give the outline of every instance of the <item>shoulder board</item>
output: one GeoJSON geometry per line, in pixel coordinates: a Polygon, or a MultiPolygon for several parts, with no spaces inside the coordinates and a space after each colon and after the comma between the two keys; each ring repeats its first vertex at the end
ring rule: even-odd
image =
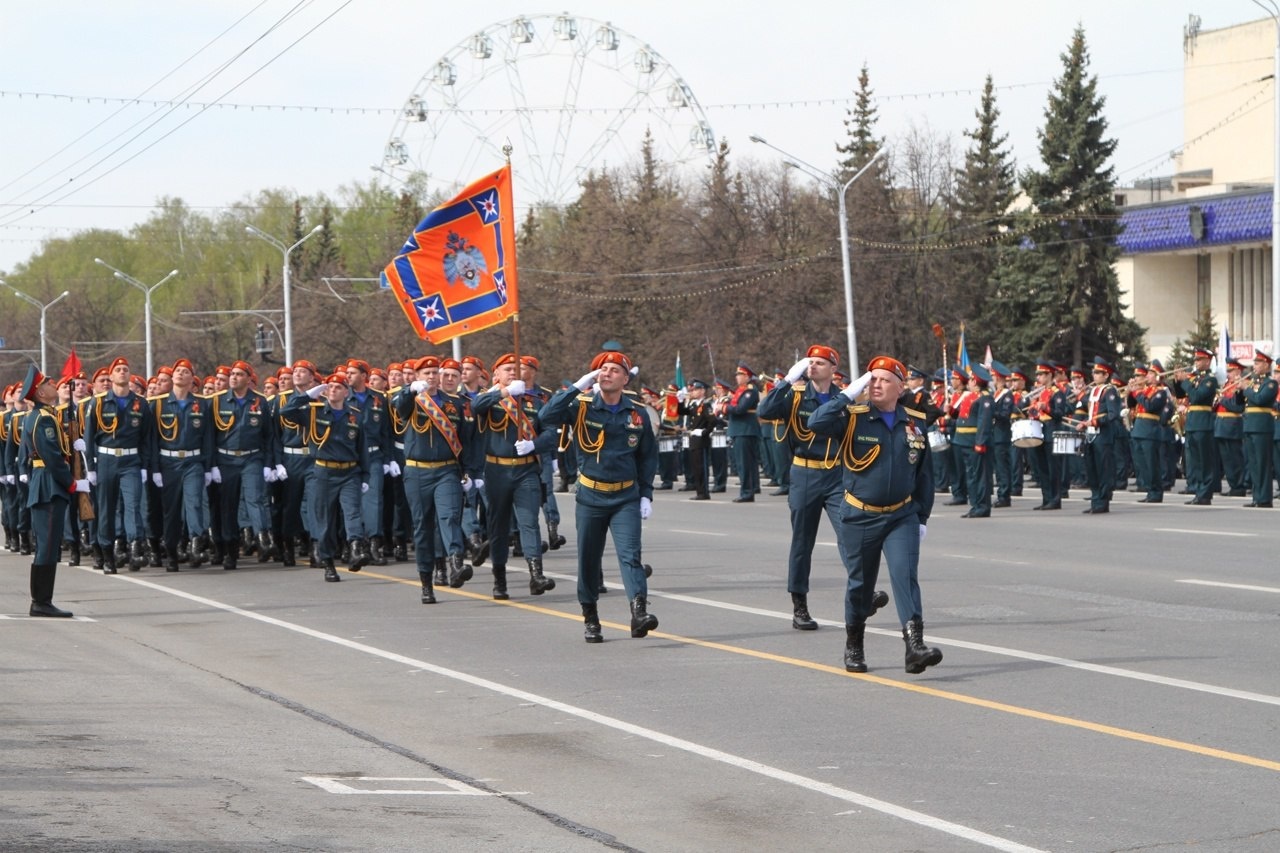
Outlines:
{"type": "Polygon", "coordinates": [[[159,394],[161,395],[149,396],[146,398],[148,402],[153,402],[162,400],[166,399],[170,395],[166,394],[159,394]]]}
{"type": "Polygon", "coordinates": [[[216,399],[228,394],[230,389],[221,389],[223,390],[216,391],[211,395],[210,399],[216,399]]]}
{"type": "Polygon", "coordinates": [[[870,406],[865,404],[858,404],[854,405],[849,405],[848,410],[855,414],[863,414],[870,411],[870,406]]]}
{"type": "Polygon", "coordinates": [[[323,407],[327,403],[324,401],[311,401],[309,405],[312,407],[323,407]]]}
{"type": "Polygon", "coordinates": [[[251,389],[250,389],[249,393],[268,400],[271,398],[261,392],[251,389]]]}
{"type": "Polygon", "coordinates": [[[60,412],[64,411],[69,408],[70,403],[60,403],[54,408],[60,412]]]}
{"type": "Polygon", "coordinates": [[[904,410],[908,415],[916,418],[925,419],[927,416],[922,412],[918,410],[903,406],[904,410]]]}
{"type": "Polygon", "coordinates": [[[579,401],[586,402],[590,402],[594,399],[594,395],[591,393],[585,392],[577,395],[576,398],[579,401]]]}
{"type": "Polygon", "coordinates": [[[104,398],[109,394],[106,390],[101,392],[97,392],[92,396],[95,398],[104,398]]]}
{"type": "Polygon", "coordinates": [[[345,409],[353,413],[358,414],[361,412],[360,408],[352,405],[346,405],[345,409]]]}
{"type": "Polygon", "coordinates": [[[796,392],[804,392],[808,387],[808,383],[804,381],[793,383],[791,386],[792,390],[796,392]]]}

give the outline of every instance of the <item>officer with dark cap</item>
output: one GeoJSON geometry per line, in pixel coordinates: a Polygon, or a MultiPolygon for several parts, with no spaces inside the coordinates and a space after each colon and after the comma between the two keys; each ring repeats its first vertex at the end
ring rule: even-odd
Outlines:
{"type": "Polygon", "coordinates": [[[951,446],[950,452],[945,454],[950,468],[951,499],[943,505],[950,506],[969,505],[968,482],[964,453],[956,447],[956,437],[957,419],[955,411],[959,403],[968,393],[969,376],[958,366],[952,366],[949,376],[949,409],[946,421],[946,435],[951,446]]]}
{"type": "Polygon", "coordinates": [[[1131,444],[1138,490],[1145,493],[1138,503],[1163,503],[1162,429],[1169,393],[1158,372],[1138,364],[1134,370],[1134,380],[1127,396],[1127,404],[1132,417],[1131,444]]]}
{"type": "Polygon", "coordinates": [[[733,499],[734,503],[754,502],[754,494],[760,491],[759,478],[760,437],[757,410],[760,398],[759,393],[754,384],[755,374],[744,362],[739,362],[735,374],[736,387],[725,409],[728,422],[728,436],[731,441],[740,483],[739,496],[733,499]]]}
{"type": "Polygon", "coordinates": [[[915,366],[907,365],[907,381],[902,400],[903,405],[925,413],[927,422],[931,428],[943,414],[942,410],[934,405],[930,392],[925,383],[930,377],[915,366]]]}
{"type": "Polygon", "coordinates": [[[26,504],[30,511],[34,551],[30,572],[31,604],[29,614],[33,617],[72,617],[72,613],[56,607],[52,602],[59,556],[69,501],[72,494],[90,489],[88,480],[73,480],[70,464],[71,445],[62,428],[61,421],[54,408],[57,398],[57,390],[52,378],[45,377],[32,365],[19,392],[21,399],[30,401],[36,405],[24,420],[19,465],[27,473],[28,489],[26,504]]]}
{"type": "Polygon", "coordinates": [[[708,396],[708,385],[700,379],[695,379],[690,382],[687,390],[681,389],[677,392],[680,413],[685,419],[685,434],[688,438],[689,460],[689,469],[686,474],[689,483],[695,493],[689,500],[709,500],[710,466],[708,456],[713,431],[723,426],[723,422],[714,414],[712,402],[708,396]]]}
{"type": "Polygon", "coordinates": [[[1187,409],[1184,423],[1185,461],[1187,487],[1193,497],[1185,503],[1191,505],[1211,505],[1214,488],[1213,427],[1214,420],[1213,403],[1218,391],[1218,381],[1210,369],[1210,362],[1214,355],[1213,351],[1206,348],[1197,348],[1194,352],[1194,368],[1191,372],[1181,369],[1175,372],[1173,389],[1175,396],[1186,404],[1187,409]]]}
{"type": "Polygon", "coordinates": [[[1243,448],[1243,415],[1245,406],[1243,400],[1236,392],[1242,390],[1243,364],[1237,359],[1226,359],[1227,380],[1215,402],[1214,442],[1228,488],[1227,496],[1242,497],[1246,494],[1247,480],[1243,448]]]}
{"type": "Polygon", "coordinates": [[[1270,355],[1258,349],[1254,359],[1254,375],[1252,381],[1238,393],[1245,406],[1243,431],[1249,450],[1250,479],[1253,485],[1253,497],[1246,507],[1269,508],[1273,507],[1273,487],[1274,467],[1269,442],[1274,429],[1274,411],[1280,391],[1280,385],[1268,374],[1273,363],[1270,355]],[[1272,416],[1273,422],[1267,422],[1268,414],[1272,416]]]}
{"type": "Polygon", "coordinates": [[[1067,410],[1066,393],[1054,383],[1055,364],[1042,358],[1037,363],[1035,374],[1036,387],[1028,394],[1026,412],[1028,417],[1038,420],[1042,424],[1043,443],[1029,450],[1033,472],[1042,494],[1042,502],[1034,510],[1060,510],[1062,497],[1062,457],[1053,453],[1053,432],[1063,428],[1067,410]]]}
{"type": "Polygon", "coordinates": [[[1090,506],[1083,514],[1107,514],[1115,483],[1115,460],[1116,431],[1121,429],[1119,395],[1110,380],[1115,368],[1099,355],[1094,360],[1091,370],[1093,381],[1088,387],[1084,402],[1084,417],[1076,421],[1074,428],[1085,433],[1084,452],[1084,464],[1087,484],[1090,489],[1090,506]]]}

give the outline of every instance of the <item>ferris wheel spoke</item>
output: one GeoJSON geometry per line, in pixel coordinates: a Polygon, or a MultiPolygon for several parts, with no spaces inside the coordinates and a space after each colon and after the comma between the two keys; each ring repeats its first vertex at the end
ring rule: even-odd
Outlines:
{"type": "Polygon", "coordinates": [[[585,49],[578,49],[572,56],[562,101],[563,108],[558,117],[555,140],[553,146],[548,170],[553,172],[554,180],[549,186],[559,187],[564,174],[564,166],[580,90],[586,57],[585,49]]]}

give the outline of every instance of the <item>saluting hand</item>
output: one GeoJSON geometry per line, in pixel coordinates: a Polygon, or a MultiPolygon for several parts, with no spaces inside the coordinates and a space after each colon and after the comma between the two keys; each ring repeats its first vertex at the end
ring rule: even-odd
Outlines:
{"type": "Polygon", "coordinates": [[[584,374],[574,385],[580,392],[585,392],[591,389],[595,382],[596,378],[601,371],[597,369],[584,374]]]}
{"type": "Polygon", "coordinates": [[[785,376],[785,380],[788,384],[792,384],[798,381],[804,377],[810,364],[810,359],[806,357],[797,361],[791,368],[785,376]]]}

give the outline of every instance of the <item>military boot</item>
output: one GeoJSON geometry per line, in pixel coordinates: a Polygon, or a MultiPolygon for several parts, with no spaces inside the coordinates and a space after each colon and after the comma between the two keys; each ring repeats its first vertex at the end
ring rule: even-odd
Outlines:
{"type": "Polygon", "coordinates": [[[647,605],[646,596],[638,593],[631,602],[631,637],[636,638],[644,638],[648,632],[657,628],[659,623],[656,616],[647,612],[647,605]]]}
{"type": "Polygon", "coordinates": [[[103,552],[95,541],[90,548],[91,557],[93,561],[93,568],[96,570],[102,570],[104,566],[103,552]]]}
{"type": "Polygon", "coordinates": [[[112,548],[108,547],[99,549],[102,556],[102,570],[104,574],[112,575],[117,574],[117,567],[115,553],[112,548]]]}
{"type": "Polygon", "coordinates": [[[461,554],[451,554],[446,557],[446,562],[448,569],[448,583],[451,588],[461,588],[466,581],[471,579],[473,575],[473,568],[465,564],[461,554]]]}
{"type": "Polygon", "coordinates": [[[427,572],[420,572],[419,576],[421,584],[421,603],[426,604],[432,604],[436,603],[431,573],[427,572]]]}
{"type": "Polygon", "coordinates": [[[337,572],[333,559],[326,559],[321,562],[325,571],[324,578],[325,582],[340,582],[341,578],[337,572]]]}
{"type": "Polygon", "coordinates": [[[292,537],[284,537],[280,547],[280,556],[283,567],[292,567],[296,566],[296,559],[294,541],[292,537]]]}
{"type": "Polygon", "coordinates": [[[154,568],[158,568],[161,566],[162,552],[162,547],[159,538],[151,538],[147,540],[148,556],[148,566],[154,568]]]}
{"type": "Polygon", "coordinates": [[[584,624],[584,640],[588,643],[603,643],[603,635],[596,603],[585,604],[581,605],[584,624]]]}
{"type": "Polygon", "coordinates": [[[274,547],[270,531],[266,530],[261,530],[257,536],[258,562],[263,563],[271,562],[273,558],[274,547]]]}
{"type": "Polygon", "coordinates": [[[171,555],[166,558],[165,567],[166,572],[171,572],[175,573],[179,571],[179,562],[176,555],[171,555]]]}
{"type": "Polygon", "coordinates": [[[471,561],[473,566],[477,568],[484,564],[488,557],[490,552],[490,544],[488,540],[483,538],[478,532],[471,535],[472,557],[471,561]]]}
{"type": "Polygon", "coordinates": [[[52,598],[56,575],[56,564],[50,565],[32,563],[30,570],[30,579],[31,603],[29,613],[31,617],[69,618],[74,614],[60,609],[53,605],[52,598]]]}
{"type": "Polygon", "coordinates": [[[69,553],[68,566],[76,567],[81,564],[81,553],[80,542],[78,536],[73,536],[69,543],[69,553]]]}
{"type": "Polygon", "coordinates": [[[350,572],[358,572],[372,561],[372,555],[369,548],[368,540],[361,538],[352,543],[351,548],[352,556],[349,565],[350,572]]]}
{"type": "Polygon", "coordinates": [[[408,550],[406,537],[396,537],[393,552],[393,559],[398,562],[406,562],[408,559],[408,550]]]}
{"type": "Polygon", "coordinates": [[[844,656],[844,664],[847,672],[863,673],[867,672],[867,666],[865,662],[864,647],[865,619],[855,619],[853,624],[846,626],[846,646],[844,656]]]}
{"type": "Polygon", "coordinates": [[[448,586],[448,579],[445,558],[439,557],[434,560],[434,583],[438,586],[448,586]]]}
{"type": "Polygon", "coordinates": [[[558,524],[554,522],[547,522],[547,529],[548,533],[547,540],[550,550],[557,550],[567,543],[567,539],[558,533],[558,524]]]}
{"type": "Polygon", "coordinates": [[[130,543],[129,548],[128,567],[131,572],[139,571],[142,566],[147,562],[143,540],[135,539],[130,543]]]}
{"type": "Polygon", "coordinates": [[[511,534],[509,538],[509,549],[512,556],[519,557],[523,557],[524,555],[521,540],[518,532],[511,534]]]}
{"type": "Polygon", "coordinates": [[[923,620],[917,617],[913,619],[903,627],[903,636],[906,648],[905,661],[906,672],[910,674],[919,674],[924,672],[926,668],[940,663],[943,657],[941,650],[926,646],[923,641],[923,620]]]}
{"type": "Polygon", "coordinates": [[[371,542],[372,564],[376,566],[387,566],[388,562],[384,553],[385,541],[382,536],[373,536],[371,542]]]}
{"type": "Polygon", "coordinates": [[[32,541],[30,531],[21,532],[19,536],[20,543],[19,552],[22,555],[31,555],[33,551],[32,541]]]}
{"type": "Polygon", "coordinates": [[[239,544],[240,553],[246,556],[254,554],[258,549],[258,543],[250,528],[242,528],[239,544]]]}
{"type": "Polygon", "coordinates": [[[492,570],[494,580],[493,591],[493,598],[496,600],[508,600],[509,596],[507,586],[506,567],[494,566],[492,570]]]}
{"type": "Polygon", "coordinates": [[[189,564],[191,568],[199,568],[209,559],[207,537],[203,534],[192,537],[189,549],[189,564]]]}
{"type": "Polygon", "coordinates": [[[236,541],[224,543],[222,565],[224,570],[238,570],[238,559],[240,551],[240,544],[237,539],[236,541]]]}
{"type": "Polygon", "coordinates": [[[792,593],[791,597],[793,605],[793,628],[799,630],[810,631],[818,629],[818,624],[810,615],[807,608],[807,594],[792,593]]]}
{"type": "Polygon", "coordinates": [[[873,595],[872,600],[872,609],[870,615],[874,615],[877,611],[888,605],[890,599],[887,593],[881,590],[876,590],[873,595]]]}
{"type": "Polygon", "coordinates": [[[530,594],[537,596],[554,589],[556,584],[554,579],[546,578],[543,573],[542,558],[540,556],[527,558],[530,575],[530,594]]]}

